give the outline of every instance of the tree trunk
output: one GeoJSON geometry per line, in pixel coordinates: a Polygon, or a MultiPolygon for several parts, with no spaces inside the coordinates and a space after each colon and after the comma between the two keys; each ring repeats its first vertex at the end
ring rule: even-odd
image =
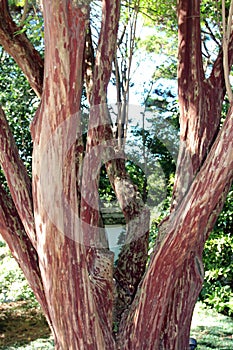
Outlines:
{"type": "Polygon", "coordinates": [[[163,236],[155,251],[146,275],[141,284],[135,300],[128,314],[122,322],[119,342],[120,348],[133,349],[139,347],[149,349],[188,349],[188,339],[192,313],[203,279],[202,254],[204,243],[220,211],[227,192],[232,182],[233,176],[232,166],[233,162],[232,154],[233,146],[232,136],[233,128],[233,107],[232,107],[221,131],[197,176],[190,187],[188,192],[177,209],[163,225],[163,236]],[[181,323],[183,318],[186,324],[181,323]]]}
{"type": "MultiPolygon", "coordinates": [[[[32,133],[34,142],[33,161],[33,186],[34,212],[37,236],[37,250],[40,257],[39,264],[53,329],[55,340],[56,349],[114,349],[114,345],[108,318],[101,318],[101,309],[97,309],[98,298],[93,298],[93,291],[97,291],[93,284],[86,257],[85,236],[85,230],[79,217],[80,207],[76,194],[76,134],[81,135],[80,103],[82,88],[82,65],[86,31],[89,12],[88,6],[71,1],[45,1],[44,6],[45,32],[45,59],[44,86],[41,105],[32,127],[32,133]]],[[[111,308],[111,299],[106,303],[111,308]]]]}
{"type": "MultiPolygon", "coordinates": [[[[208,183],[209,173],[203,174],[203,164],[212,145],[220,124],[222,104],[225,92],[224,74],[222,64],[222,53],[219,54],[209,79],[205,81],[201,55],[200,14],[200,1],[193,1],[192,6],[186,1],[180,1],[178,9],[179,27],[179,91],[181,138],[180,152],[178,160],[171,215],[165,219],[160,228],[158,243],[149,268],[140,288],[132,309],[121,323],[119,340],[120,348],[135,348],[139,346],[149,349],[188,349],[188,341],[193,310],[201,288],[204,275],[202,263],[202,254],[205,242],[223,205],[224,199],[232,181],[232,172],[222,183],[222,195],[218,194],[214,199],[213,209],[208,208],[208,215],[204,220],[201,214],[198,200],[204,195],[199,193],[193,201],[189,203],[190,194],[193,190],[194,180],[197,174],[200,188],[208,183]],[[188,208],[188,216],[183,220],[183,212],[180,208],[188,208]],[[189,248],[182,245],[183,237],[189,244],[189,248]],[[176,245],[172,233],[177,231],[177,238],[176,245]],[[147,322],[145,323],[142,315],[146,315],[147,322]],[[191,243],[196,234],[196,242],[191,243]],[[173,223],[175,218],[178,223],[173,223]],[[125,333],[123,338],[121,332],[125,333]]],[[[208,160],[217,155],[218,151],[213,151],[208,156],[208,160]]],[[[229,111],[228,122],[225,126],[226,131],[232,117],[229,111]]],[[[212,186],[214,192],[218,191],[218,187],[212,186]]],[[[228,155],[230,161],[231,144],[228,155]]],[[[232,43],[229,48],[230,53],[232,49],[232,43]]],[[[210,184],[216,184],[212,179],[210,184]]],[[[221,152],[225,152],[224,145],[221,152]]],[[[222,136],[224,141],[226,134],[222,136]]],[[[232,56],[230,60],[232,65],[232,56]]]]}
{"type": "MultiPolygon", "coordinates": [[[[0,186],[0,230],[21,267],[43,309],[53,333],[57,350],[71,349],[130,350],[139,349],[188,350],[188,342],[193,309],[203,282],[202,254],[205,242],[222,207],[233,177],[233,106],[229,111],[227,118],[220,131],[221,112],[225,89],[221,51],[217,58],[209,78],[205,79],[201,57],[200,0],[180,0],[178,8],[179,36],[179,58],[178,77],[180,110],[181,140],[171,212],[161,225],[157,242],[152,258],[146,271],[149,215],[136,187],[131,183],[125,169],[124,154],[115,145],[106,103],[106,95],[115,51],[120,10],[120,0],[103,0],[101,30],[95,60],[90,38],[88,1],[78,0],[43,1],[45,52],[45,65],[24,34],[14,36],[16,27],[10,16],[6,0],[0,0],[0,42],[19,64],[37,94],[42,96],[40,106],[31,126],[33,141],[33,176],[32,185],[20,158],[4,113],[0,108],[0,161],[8,183],[12,198],[0,186]],[[127,225],[127,241],[120,255],[117,267],[113,269],[113,258],[99,222],[98,183],[101,160],[105,163],[109,178],[125,217],[127,225]],[[89,127],[85,152],[82,137],[80,102],[85,77],[90,103],[89,127]],[[116,335],[112,330],[113,322],[120,324],[116,335]]],[[[229,65],[233,59],[232,37],[229,47],[229,65]]]]}

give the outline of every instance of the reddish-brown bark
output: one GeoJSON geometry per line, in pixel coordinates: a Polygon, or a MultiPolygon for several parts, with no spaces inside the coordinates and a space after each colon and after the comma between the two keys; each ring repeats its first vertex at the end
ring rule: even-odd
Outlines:
{"type": "Polygon", "coordinates": [[[217,217],[220,209],[219,202],[222,195],[232,182],[233,176],[233,159],[232,155],[233,145],[232,135],[233,129],[233,106],[229,111],[227,119],[206,160],[182,201],[178,209],[170,216],[165,229],[165,236],[156,249],[145,277],[140,287],[139,295],[129,313],[127,320],[122,323],[122,331],[126,336],[121,337],[120,344],[121,348],[133,349],[139,347],[150,349],[165,349],[169,348],[176,349],[187,349],[188,332],[190,325],[193,308],[203,279],[202,254],[206,231],[211,228],[209,224],[211,216],[217,217]],[[180,323],[183,318],[187,320],[185,325],[180,323]],[[219,166],[221,177],[216,170],[216,166],[219,166]],[[143,315],[146,315],[147,322],[145,322],[143,315]],[[178,331],[171,331],[176,327],[178,331]],[[173,323],[176,318],[177,322],[173,323]]]}
{"type": "Polygon", "coordinates": [[[39,97],[42,93],[43,77],[43,72],[44,64],[43,60],[38,52],[31,43],[28,39],[25,33],[18,33],[22,28],[18,27],[12,19],[9,12],[8,4],[8,0],[0,0],[0,40],[1,44],[6,51],[13,57],[20,68],[21,68],[29,82],[29,83],[39,97]]]}
{"type": "MultiPolygon", "coordinates": [[[[89,17],[89,8],[86,1],[52,0],[43,1],[45,26],[45,61],[43,90],[41,74],[44,64],[23,34],[13,36],[16,27],[9,15],[6,1],[0,0],[1,11],[0,42],[15,59],[42,100],[31,127],[34,144],[32,197],[30,181],[20,158],[3,111],[0,109],[0,162],[6,176],[13,201],[0,186],[0,229],[26,276],[44,310],[54,336],[56,349],[104,349],[109,350],[160,349],[187,350],[191,318],[194,306],[203,281],[202,253],[205,241],[220,211],[233,177],[233,138],[232,107],[229,112],[225,123],[219,132],[222,104],[225,93],[221,52],[216,61],[209,79],[205,79],[201,59],[200,16],[200,0],[180,0],[178,8],[179,30],[179,99],[181,110],[181,146],[171,215],[161,224],[158,242],[149,266],[145,274],[149,216],[136,187],[132,185],[125,170],[124,153],[117,148],[112,133],[106,102],[106,93],[114,57],[119,16],[120,0],[102,0],[102,24],[95,63],[91,52],[84,54],[89,17]],[[107,248],[107,243],[99,224],[98,185],[100,158],[105,162],[110,181],[115,191],[127,223],[127,243],[120,254],[117,268],[113,272],[113,257],[107,248]],[[93,71],[89,77],[89,91],[91,107],[86,152],[82,140],[80,107],[85,61],[93,71]],[[121,325],[115,341],[112,330],[113,320],[121,325]],[[113,278],[117,286],[114,291],[113,278]]],[[[229,63],[233,61],[232,40],[229,49],[229,63]]]]}
{"type": "MultiPolygon", "coordinates": [[[[179,207],[188,194],[192,182],[202,165],[218,131],[221,115],[222,104],[225,93],[225,86],[222,62],[222,52],[218,56],[209,79],[205,79],[202,63],[201,54],[200,15],[200,1],[193,1],[192,6],[186,1],[180,1],[178,9],[179,27],[179,68],[178,72],[179,86],[179,101],[181,109],[180,121],[181,129],[181,144],[176,175],[176,181],[174,189],[172,211],[178,216],[179,207]]],[[[231,180],[227,179],[227,188],[222,189],[222,197],[218,196],[218,204],[211,215],[209,211],[208,226],[200,222],[199,241],[192,247],[192,254],[188,254],[184,247],[177,249],[180,253],[185,252],[185,259],[175,274],[173,270],[175,264],[171,265],[164,255],[157,257],[156,252],[154,259],[158,259],[157,270],[161,270],[160,263],[167,263],[169,271],[166,276],[173,276],[165,282],[170,294],[165,297],[167,303],[162,310],[163,314],[160,325],[154,320],[157,330],[157,338],[160,338],[160,345],[162,349],[170,348],[174,349],[187,348],[192,312],[202,284],[202,276],[195,271],[195,260],[198,256],[198,265],[202,266],[201,259],[204,244],[220,210],[231,180]],[[179,331],[174,332],[174,323],[179,331]]],[[[161,225],[159,241],[163,241],[164,236],[172,236],[168,228],[172,221],[171,216],[161,225]]],[[[186,220],[183,228],[184,232],[179,234],[189,240],[192,232],[188,227],[188,220],[186,220]]],[[[147,333],[144,337],[149,340],[144,347],[153,348],[153,339],[150,343],[147,333]]],[[[148,298],[153,299],[152,295],[159,295],[160,286],[158,286],[148,298]]],[[[173,260],[176,254],[164,244],[173,260]]],[[[231,64],[232,62],[232,41],[229,50],[231,64]]],[[[166,288],[161,283],[161,291],[166,288]]],[[[133,342],[128,348],[136,346],[133,342]]],[[[143,296],[149,294],[142,291],[143,296]]],[[[150,307],[144,313],[149,313],[150,307]]],[[[123,321],[122,328],[126,327],[123,321]]],[[[139,334],[142,330],[136,329],[139,334]]],[[[159,305],[163,303],[161,298],[159,305]]],[[[141,305],[141,298],[139,304],[141,305]]]]}
{"type": "Polygon", "coordinates": [[[6,119],[4,112],[0,105],[0,127],[1,131],[0,140],[0,151],[1,165],[5,175],[9,188],[11,192],[14,203],[27,234],[35,248],[36,242],[34,222],[33,211],[32,195],[31,190],[31,182],[28,175],[25,167],[19,155],[18,150],[9,126],[6,119]]]}
{"type": "MultiPolygon", "coordinates": [[[[112,132],[111,123],[106,103],[107,95],[107,87],[110,77],[112,69],[112,63],[114,58],[119,17],[119,8],[120,2],[116,1],[113,6],[110,1],[106,1],[103,10],[103,18],[97,52],[95,59],[93,57],[92,43],[88,39],[86,54],[86,58],[88,65],[86,67],[86,84],[91,105],[89,127],[87,142],[87,155],[92,153],[91,163],[85,169],[85,173],[92,174],[94,178],[89,182],[89,186],[88,193],[90,198],[85,200],[82,206],[82,220],[98,227],[99,220],[98,207],[99,207],[98,190],[99,172],[101,159],[105,162],[108,175],[126,220],[127,226],[127,242],[118,260],[118,265],[114,272],[114,276],[116,288],[116,299],[114,303],[114,322],[119,323],[120,318],[123,311],[132,301],[139,283],[144,273],[147,259],[149,220],[149,213],[144,206],[137,188],[131,182],[125,168],[124,152],[120,150],[116,151],[116,143],[112,132]],[[130,203],[126,205],[128,196],[130,196],[130,203]],[[87,201],[92,203],[91,207],[87,201]],[[89,187],[92,182],[92,189],[89,187]]],[[[95,235],[95,244],[100,241],[95,235]]],[[[106,291],[110,288],[106,286],[106,291]]],[[[106,302],[103,307],[107,307],[106,302]]]]}
{"type": "MultiPolygon", "coordinates": [[[[111,131],[106,103],[107,88],[111,73],[113,56],[115,49],[117,34],[120,11],[120,1],[103,0],[102,5],[102,20],[99,38],[95,60],[90,51],[86,48],[85,52],[89,62],[88,67],[86,67],[86,83],[90,105],[90,112],[87,139],[83,170],[82,194],[81,199],[81,219],[84,223],[83,228],[84,237],[91,237],[86,248],[88,260],[88,269],[93,282],[93,292],[96,304],[99,311],[100,317],[106,325],[111,334],[112,325],[113,311],[114,288],[113,281],[113,254],[109,252],[107,240],[104,231],[100,228],[99,197],[98,193],[99,175],[101,164],[108,152],[105,141],[110,139],[111,135],[111,131]]],[[[91,39],[89,35],[89,50],[92,46],[91,39]]]]}
{"type": "MultiPolygon", "coordinates": [[[[45,1],[44,6],[45,32],[45,77],[43,95],[41,107],[33,124],[32,131],[34,142],[33,177],[34,211],[38,241],[37,251],[40,257],[40,269],[53,326],[56,349],[76,349],[113,348],[113,339],[108,326],[101,317],[101,310],[97,309],[93,291],[95,287],[86,260],[86,251],[77,214],[79,205],[76,195],[76,175],[75,151],[76,130],[80,134],[80,116],[79,112],[82,88],[83,62],[83,56],[87,23],[89,13],[88,6],[71,1],[45,1]],[[45,165],[50,177],[43,173],[45,165]],[[51,195],[44,198],[45,190],[51,195]],[[41,181],[43,174],[45,179],[41,181]],[[48,58],[53,57],[54,61],[48,58]],[[63,144],[58,144],[63,140],[63,144]]],[[[102,268],[98,265],[94,265],[95,269],[102,268]]]]}
{"type": "MultiPolygon", "coordinates": [[[[197,172],[200,168],[218,132],[221,118],[222,105],[225,94],[225,87],[222,51],[220,51],[216,60],[209,78],[205,79],[203,67],[201,49],[200,8],[200,0],[192,1],[192,6],[185,0],[180,0],[178,8],[178,24],[179,26],[178,39],[179,50],[178,81],[180,113],[180,149],[173,195],[173,207],[179,204],[180,201],[190,185],[197,172]]],[[[233,61],[233,41],[231,37],[229,48],[229,61],[231,66],[233,61]]]]}
{"type": "Polygon", "coordinates": [[[7,243],[13,255],[19,264],[23,272],[42,307],[44,313],[47,318],[49,324],[51,324],[48,311],[47,301],[45,297],[40,273],[38,259],[38,255],[29,238],[25,231],[24,227],[21,222],[14,204],[9,196],[5,191],[2,185],[0,187],[0,231],[2,236],[7,243]]]}

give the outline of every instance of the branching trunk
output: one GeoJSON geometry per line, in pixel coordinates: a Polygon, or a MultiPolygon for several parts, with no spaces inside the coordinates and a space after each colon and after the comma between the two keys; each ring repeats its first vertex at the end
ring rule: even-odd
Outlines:
{"type": "MultiPolygon", "coordinates": [[[[227,118],[220,131],[221,112],[225,91],[222,52],[217,58],[209,78],[205,79],[201,56],[200,19],[200,0],[180,0],[178,8],[179,32],[179,61],[178,76],[180,109],[181,141],[171,213],[161,225],[157,244],[146,272],[149,214],[136,187],[131,183],[125,168],[124,154],[113,137],[106,101],[106,95],[115,52],[120,11],[120,0],[102,0],[102,23],[96,56],[94,61],[90,32],[88,37],[89,15],[88,2],[80,0],[43,1],[45,37],[45,68],[42,60],[25,35],[14,33],[19,29],[11,19],[6,0],[0,0],[0,42],[21,67],[33,89],[42,97],[41,104],[30,128],[34,143],[33,158],[33,188],[19,155],[3,110],[0,108],[0,161],[8,183],[12,198],[0,186],[0,231],[21,267],[44,311],[53,333],[57,350],[71,349],[128,350],[140,349],[187,350],[192,313],[203,281],[202,253],[204,245],[220,211],[233,178],[233,106],[229,111],[227,118]],[[119,256],[117,268],[113,269],[113,261],[104,232],[100,226],[98,190],[99,170],[102,160],[105,164],[109,178],[125,217],[127,228],[126,243],[119,256]],[[86,80],[90,105],[89,127],[85,152],[82,137],[80,105],[84,76],[86,80]],[[112,329],[113,322],[120,325],[115,339],[112,329]]],[[[229,40],[229,67],[233,61],[233,41],[231,36],[229,40]]]]}
{"type": "Polygon", "coordinates": [[[166,350],[169,343],[174,350],[183,348],[188,350],[187,339],[187,333],[182,334],[182,329],[176,322],[177,332],[172,332],[173,338],[168,341],[167,336],[174,325],[172,321],[176,313],[187,312],[184,316],[187,322],[186,331],[190,327],[192,311],[203,280],[202,253],[205,239],[206,229],[212,229],[209,222],[214,223],[221,209],[219,202],[222,198],[222,193],[226,193],[226,188],[229,189],[233,178],[233,160],[232,156],[233,144],[232,136],[233,128],[233,108],[231,108],[226,121],[205,162],[189,189],[187,194],[182,201],[179,207],[170,217],[165,228],[165,236],[157,248],[151,262],[145,277],[140,287],[136,300],[125,321],[121,324],[120,347],[130,349],[137,348],[139,344],[143,348],[152,349],[156,348],[166,350]],[[183,303],[187,300],[185,278],[187,278],[186,282],[189,286],[189,307],[183,303]],[[173,312],[171,312],[171,306],[174,302],[171,295],[176,296],[173,312]],[[220,169],[221,177],[216,170],[216,165],[220,169]],[[166,319],[166,331],[162,325],[166,319]],[[183,279],[180,279],[181,271],[184,271],[182,275],[183,279]],[[144,321],[144,314],[147,318],[147,322],[144,321]],[[175,290],[181,286],[185,288],[175,290]],[[184,309],[180,308],[184,304],[184,309]]]}
{"type": "Polygon", "coordinates": [[[131,304],[137,289],[137,287],[145,271],[147,259],[149,224],[149,210],[145,208],[144,204],[140,197],[139,191],[132,183],[126,172],[124,154],[118,150],[117,144],[112,132],[111,123],[108,110],[106,103],[107,95],[107,86],[110,78],[114,56],[116,43],[118,22],[119,18],[119,1],[115,2],[115,6],[111,1],[106,1],[103,14],[103,19],[100,35],[100,39],[98,45],[97,54],[91,79],[86,80],[86,83],[93,81],[93,86],[89,85],[88,90],[92,92],[90,99],[91,104],[87,143],[87,155],[92,154],[92,161],[89,166],[89,169],[85,170],[85,174],[91,173],[94,178],[93,190],[89,189],[92,205],[87,207],[89,215],[89,222],[97,226],[99,221],[98,212],[98,172],[100,168],[101,160],[105,162],[108,176],[115,192],[117,198],[126,220],[127,228],[127,234],[126,243],[118,259],[118,265],[114,272],[116,291],[113,314],[114,320],[114,325],[119,324],[122,313],[131,304]],[[93,193],[97,194],[93,200],[93,193]]]}
{"type": "MultiPolygon", "coordinates": [[[[45,80],[41,106],[32,127],[32,132],[34,140],[33,165],[33,181],[34,211],[38,241],[37,249],[40,257],[40,266],[45,292],[54,331],[56,349],[100,349],[115,348],[108,324],[101,318],[93,296],[93,290],[91,276],[87,263],[86,250],[83,242],[85,238],[82,225],[78,215],[80,203],[78,203],[76,193],[76,135],[81,135],[80,104],[83,72],[82,67],[86,28],[89,10],[88,6],[69,1],[67,2],[68,9],[64,1],[55,2],[44,1],[45,35],[45,46],[49,40],[45,53],[45,80]],[[46,59],[48,57],[53,57],[54,61],[46,59]],[[51,22],[54,29],[50,30],[51,22]],[[65,30],[60,30],[61,26],[65,30]]],[[[97,269],[102,267],[97,265],[97,269]]]]}
{"type": "MultiPolygon", "coordinates": [[[[179,34],[179,56],[178,79],[179,94],[180,116],[180,146],[176,177],[173,194],[173,209],[179,204],[200,168],[210,149],[219,130],[223,100],[225,95],[225,86],[222,51],[218,55],[209,78],[205,80],[202,62],[201,47],[200,22],[200,0],[194,0],[191,7],[186,0],[180,0],[178,10],[179,34]]],[[[230,65],[233,61],[232,54],[233,47],[232,36],[229,47],[230,65]]]]}

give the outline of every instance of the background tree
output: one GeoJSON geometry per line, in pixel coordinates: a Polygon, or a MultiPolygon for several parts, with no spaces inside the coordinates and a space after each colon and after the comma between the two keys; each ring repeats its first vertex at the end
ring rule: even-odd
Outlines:
{"type": "MultiPolygon", "coordinates": [[[[33,150],[32,184],[21,159],[4,113],[2,109],[0,115],[0,160],[11,194],[0,188],[0,212],[1,232],[21,267],[43,309],[54,336],[56,349],[133,349],[138,348],[187,349],[192,312],[203,281],[202,254],[205,242],[223,205],[233,177],[232,141],[233,129],[231,105],[224,124],[220,126],[222,105],[225,93],[223,56],[220,48],[209,77],[205,77],[201,51],[200,10],[200,1],[179,0],[178,4],[179,54],[179,65],[178,72],[181,138],[171,212],[161,225],[156,246],[148,268],[145,273],[146,253],[148,238],[148,213],[135,186],[130,182],[125,170],[124,157],[113,141],[112,130],[106,103],[106,94],[116,46],[121,1],[103,0],[101,28],[91,73],[90,106],[89,122],[85,152],[82,136],[80,104],[83,87],[83,77],[88,61],[84,57],[90,10],[88,2],[67,0],[53,1],[43,1],[45,56],[44,62],[25,34],[21,32],[10,16],[8,2],[0,0],[0,41],[5,50],[11,54],[25,74],[31,86],[42,99],[31,126],[33,150]],[[108,175],[128,224],[127,241],[114,272],[112,255],[108,248],[99,223],[98,188],[99,171],[101,158],[106,165],[108,175]],[[113,318],[120,324],[116,335],[112,331],[113,318]],[[113,274],[117,285],[115,292],[113,274]]],[[[232,65],[232,32],[228,43],[229,65],[232,65]]],[[[169,13],[175,14],[172,6],[169,13]]]]}

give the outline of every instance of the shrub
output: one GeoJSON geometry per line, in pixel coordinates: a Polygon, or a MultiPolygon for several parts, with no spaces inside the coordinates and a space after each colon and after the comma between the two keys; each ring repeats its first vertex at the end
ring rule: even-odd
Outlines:
{"type": "Polygon", "coordinates": [[[216,309],[219,312],[229,315],[233,315],[233,186],[229,193],[223,209],[219,217],[214,229],[206,243],[203,257],[205,270],[205,278],[203,288],[200,297],[202,301],[216,309]]]}

